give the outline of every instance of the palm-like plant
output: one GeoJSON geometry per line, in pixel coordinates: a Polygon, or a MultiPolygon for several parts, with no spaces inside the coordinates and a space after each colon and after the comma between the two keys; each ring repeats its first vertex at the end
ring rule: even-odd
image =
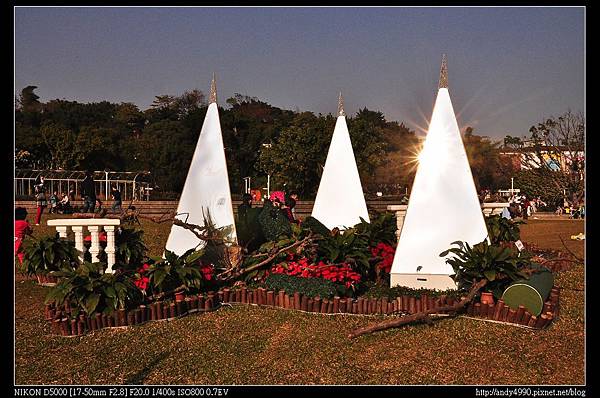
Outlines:
{"type": "Polygon", "coordinates": [[[80,251],[76,249],[73,242],[55,235],[56,236],[46,236],[39,239],[30,239],[24,250],[24,258],[22,264],[20,264],[20,271],[28,275],[44,275],[54,271],[58,271],[64,268],[72,269],[78,266],[80,251]]]}
{"type": "Polygon", "coordinates": [[[85,262],[75,269],[65,269],[55,272],[55,275],[61,278],[59,283],[51,289],[46,298],[46,303],[53,302],[59,306],[66,302],[73,304],[71,315],[75,317],[82,312],[89,316],[100,312],[109,314],[118,309],[130,308],[142,302],[143,294],[133,283],[130,278],[122,273],[103,273],[105,264],[85,262]]]}
{"type": "Polygon", "coordinates": [[[120,267],[126,270],[137,270],[142,264],[146,254],[147,248],[143,241],[143,230],[136,230],[132,228],[120,228],[115,240],[115,255],[117,263],[115,269],[120,267]]]}
{"type": "Polygon", "coordinates": [[[168,250],[165,253],[165,258],[154,258],[155,263],[152,263],[146,272],[153,292],[164,295],[168,295],[178,291],[201,290],[203,278],[199,268],[198,263],[203,254],[203,250],[197,250],[191,249],[180,256],[168,250]]]}
{"type": "Polygon", "coordinates": [[[451,243],[459,247],[449,249],[439,254],[441,258],[453,253],[454,257],[446,259],[447,263],[451,265],[455,273],[451,276],[460,290],[469,291],[472,285],[482,280],[487,280],[487,288],[493,292],[496,297],[500,297],[503,290],[511,281],[528,277],[526,270],[531,267],[530,255],[512,248],[489,244],[487,240],[472,246],[465,242],[457,241],[451,243]]]}

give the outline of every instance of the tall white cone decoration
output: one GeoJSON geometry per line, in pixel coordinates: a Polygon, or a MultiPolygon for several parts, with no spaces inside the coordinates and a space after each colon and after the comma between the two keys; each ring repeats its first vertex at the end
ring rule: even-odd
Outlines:
{"type": "Polygon", "coordinates": [[[343,105],[343,98],[340,92],[338,104],[338,116],[317,194],[311,215],[330,229],[336,228],[343,229],[351,227],[360,222],[360,217],[370,222],[352,146],[348,130],[343,105]]]}
{"type": "Polygon", "coordinates": [[[453,109],[448,90],[446,58],[444,54],[442,62],[439,89],[423,150],[419,156],[419,163],[412,189],[405,218],[391,270],[391,286],[399,285],[414,288],[425,288],[443,290],[457,287],[449,276],[455,272],[439,254],[450,247],[453,241],[465,241],[472,245],[483,241],[487,235],[487,231],[467,157],[453,109]]]}
{"type": "MultiPolygon", "coordinates": [[[[217,104],[215,75],[213,74],[208,108],[178,205],[176,218],[182,221],[202,226],[205,218],[209,216],[216,227],[229,227],[229,234],[227,238],[230,241],[237,241],[227,168],[217,104]]],[[[173,225],[166,244],[166,249],[180,255],[197,246],[203,247],[205,243],[197,237],[190,231],[179,226],[173,225]]]]}

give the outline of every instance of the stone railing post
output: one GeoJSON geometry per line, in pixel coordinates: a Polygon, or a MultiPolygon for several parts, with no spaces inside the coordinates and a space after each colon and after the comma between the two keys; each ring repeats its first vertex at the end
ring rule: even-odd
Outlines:
{"type": "Polygon", "coordinates": [[[481,204],[482,210],[485,216],[495,215],[499,215],[502,214],[503,209],[509,207],[509,203],[501,202],[497,202],[493,203],[485,203],[481,204]]]}
{"type": "Polygon", "coordinates": [[[91,262],[96,262],[98,259],[98,255],[100,252],[99,235],[100,229],[101,231],[101,226],[95,225],[91,226],[88,226],[88,230],[90,231],[91,235],[91,243],[90,250],[91,258],[91,262]]]}
{"type": "Polygon", "coordinates": [[[83,236],[83,226],[72,226],[72,229],[74,233],[75,239],[75,247],[79,250],[81,254],[79,260],[83,262],[85,251],[86,253],[87,249],[84,245],[83,236]]]}
{"type": "Polygon", "coordinates": [[[57,226],[56,229],[59,234],[60,237],[63,238],[67,238],[68,231],[69,227],[67,226],[57,226]]]}
{"type": "Polygon", "coordinates": [[[399,238],[403,225],[406,214],[406,212],[408,205],[388,205],[387,209],[396,213],[397,229],[396,234],[397,238],[399,238]]]}
{"type": "Polygon", "coordinates": [[[115,263],[115,254],[116,250],[115,245],[115,226],[111,225],[112,226],[104,226],[104,230],[106,231],[107,237],[107,244],[105,250],[107,254],[107,263],[108,267],[106,271],[108,273],[112,273],[112,267],[115,263]]]}

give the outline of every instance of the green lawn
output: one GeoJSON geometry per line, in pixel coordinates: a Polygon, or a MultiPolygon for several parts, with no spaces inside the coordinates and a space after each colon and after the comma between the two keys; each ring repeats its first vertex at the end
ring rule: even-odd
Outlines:
{"type": "MultiPolygon", "coordinates": [[[[21,278],[16,279],[16,351],[16,384],[521,384],[584,384],[584,267],[578,265],[558,275],[556,284],[562,288],[560,317],[546,330],[537,331],[463,318],[438,320],[432,326],[418,325],[389,330],[349,340],[346,336],[352,329],[372,323],[378,319],[347,315],[329,316],[247,306],[223,307],[216,312],[192,315],[173,321],[155,322],[123,329],[105,329],[80,337],[57,337],[49,334],[50,326],[43,320],[43,299],[48,289],[21,278]]],[[[575,220],[551,221],[532,221],[522,227],[522,239],[545,247],[562,248],[558,235],[564,238],[583,231],[584,222],[575,220]]],[[[169,225],[141,221],[151,254],[161,254],[169,232],[169,225]]],[[[583,242],[568,241],[570,249],[583,254],[583,242]]],[[[36,236],[51,232],[47,226],[34,227],[36,236]]]]}

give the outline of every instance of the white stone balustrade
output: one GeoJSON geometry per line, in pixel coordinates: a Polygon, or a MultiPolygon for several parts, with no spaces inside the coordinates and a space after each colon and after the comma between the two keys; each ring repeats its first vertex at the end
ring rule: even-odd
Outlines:
{"type": "MultiPolygon", "coordinates": [[[[396,236],[399,237],[400,235],[406,214],[406,212],[408,205],[387,205],[387,210],[396,212],[397,226],[396,236]]],[[[497,203],[483,203],[481,206],[484,216],[497,215],[502,213],[503,209],[509,207],[509,203],[499,202],[497,203]]]]}
{"type": "Polygon", "coordinates": [[[91,244],[90,251],[93,261],[98,258],[101,251],[99,235],[103,229],[107,235],[107,244],[105,250],[107,257],[107,268],[106,272],[112,273],[112,267],[115,263],[115,227],[121,224],[119,219],[99,218],[85,218],[83,219],[55,219],[47,221],[48,226],[54,226],[61,237],[67,238],[69,229],[72,228],[75,239],[75,246],[81,253],[80,259],[83,260],[84,252],[87,250],[84,245],[83,233],[85,227],[91,232],[91,244]]]}
{"type": "Polygon", "coordinates": [[[483,203],[481,207],[483,212],[485,216],[495,215],[499,215],[502,214],[503,209],[509,207],[509,203],[503,202],[500,202],[496,203],[483,203]]]}
{"type": "Polygon", "coordinates": [[[405,218],[406,212],[408,205],[388,205],[386,210],[394,211],[396,214],[397,225],[396,236],[399,238],[405,218]]]}

